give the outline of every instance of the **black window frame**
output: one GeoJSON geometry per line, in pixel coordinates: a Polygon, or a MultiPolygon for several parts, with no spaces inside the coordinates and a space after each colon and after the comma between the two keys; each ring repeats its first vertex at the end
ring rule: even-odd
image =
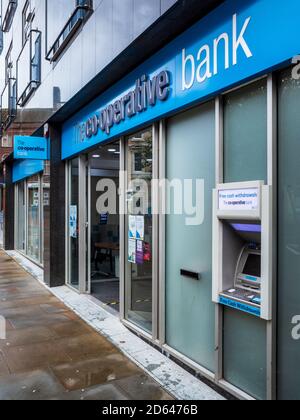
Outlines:
{"type": "Polygon", "coordinates": [[[4,12],[3,10],[2,13],[3,17],[1,27],[2,32],[9,32],[10,29],[13,21],[14,17],[18,4],[18,0],[10,0],[8,1],[7,10],[4,12]]]}
{"type": "Polygon", "coordinates": [[[1,131],[5,130],[9,129],[8,128],[16,118],[17,114],[17,82],[16,78],[9,78],[1,95],[1,108],[0,119],[1,131]],[[8,95],[8,104],[7,115],[8,116],[4,117],[4,113],[2,105],[3,103],[3,97],[7,92],[8,95]]]}
{"type": "Polygon", "coordinates": [[[12,41],[8,49],[7,53],[5,57],[5,87],[8,82],[8,80],[12,78],[13,61],[11,56],[13,47],[13,41],[12,41]]]}
{"type": "MultiPolygon", "coordinates": [[[[46,60],[52,62],[56,62],[60,57],[66,49],[75,35],[86,22],[93,13],[94,12],[93,5],[93,0],[74,0],[74,10],[51,47],[48,50],[47,39],[47,34],[46,37],[46,60]]],[[[47,28],[48,22],[47,11],[48,5],[47,7],[48,0],[46,0],[46,35],[47,33],[47,28]]]]}
{"type": "Polygon", "coordinates": [[[41,52],[42,40],[42,35],[41,31],[31,29],[28,37],[24,44],[21,52],[17,60],[17,77],[18,75],[19,65],[19,61],[28,41],[30,43],[29,50],[30,55],[29,59],[30,73],[30,79],[24,91],[20,93],[18,88],[17,97],[17,106],[24,107],[31,97],[33,93],[37,90],[41,83],[41,74],[42,56],[41,52]],[[33,48],[33,35],[34,33],[38,35],[35,41],[35,53],[36,54],[32,55],[33,48]],[[36,77],[33,77],[35,71],[36,77]]]}
{"type": "Polygon", "coordinates": [[[34,10],[31,9],[31,2],[30,0],[26,0],[22,12],[22,46],[25,44],[29,36],[31,30],[32,24],[32,22],[34,18],[34,10]]]}

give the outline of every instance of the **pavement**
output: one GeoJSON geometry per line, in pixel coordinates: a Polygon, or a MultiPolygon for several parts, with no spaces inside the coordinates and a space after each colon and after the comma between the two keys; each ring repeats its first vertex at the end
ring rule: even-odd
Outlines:
{"type": "Polygon", "coordinates": [[[161,400],[171,400],[172,398],[157,382],[129,359],[104,337],[89,326],[4,252],[0,250],[0,327],[5,320],[6,328],[6,338],[2,339],[0,330],[0,400],[161,400]]]}

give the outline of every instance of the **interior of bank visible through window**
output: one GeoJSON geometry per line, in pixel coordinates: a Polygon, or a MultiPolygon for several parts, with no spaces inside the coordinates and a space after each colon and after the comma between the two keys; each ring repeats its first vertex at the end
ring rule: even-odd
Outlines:
{"type": "Polygon", "coordinates": [[[89,154],[89,184],[88,189],[90,198],[88,207],[90,232],[90,242],[89,283],[88,288],[93,296],[114,311],[119,311],[120,266],[120,250],[119,195],[120,147],[119,142],[100,147],[89,154]]]}

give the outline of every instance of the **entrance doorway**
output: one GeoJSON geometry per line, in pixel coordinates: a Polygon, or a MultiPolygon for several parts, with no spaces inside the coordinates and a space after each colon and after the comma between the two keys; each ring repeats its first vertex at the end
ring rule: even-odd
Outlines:
{"type": "Polygon", "coordinates": [[[89,233],[88,237],[89,245],[89,257],[88,265],[89,271],[88,278],[89,283],[88,288],[91,295],[105,305],[114,311],[119,312],[120,300],[120,231],[119,200],[118,196],[119,184],[120,158],[120,142],[103,146],[89,154],[89,183],[88,187],[89,233]]]}

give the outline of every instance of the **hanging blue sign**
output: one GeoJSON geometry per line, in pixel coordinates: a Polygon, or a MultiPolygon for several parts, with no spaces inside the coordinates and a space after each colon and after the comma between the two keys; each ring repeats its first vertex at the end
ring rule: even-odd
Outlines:
{"type": "Polygon", "coordinates": [[[42,160],[48,160],[48,140],[43,137],[19,136],[14,136],[14,159],[20,159],[25,160],[23,159],[42,160]]]}
{"type": "Polygon", "coordinates": [[[16,160],[13,164],[13,183],[19,182],[44,170],[44,161],[42,160],[37,160],[29,159],[27,160],[16,160]]]}

